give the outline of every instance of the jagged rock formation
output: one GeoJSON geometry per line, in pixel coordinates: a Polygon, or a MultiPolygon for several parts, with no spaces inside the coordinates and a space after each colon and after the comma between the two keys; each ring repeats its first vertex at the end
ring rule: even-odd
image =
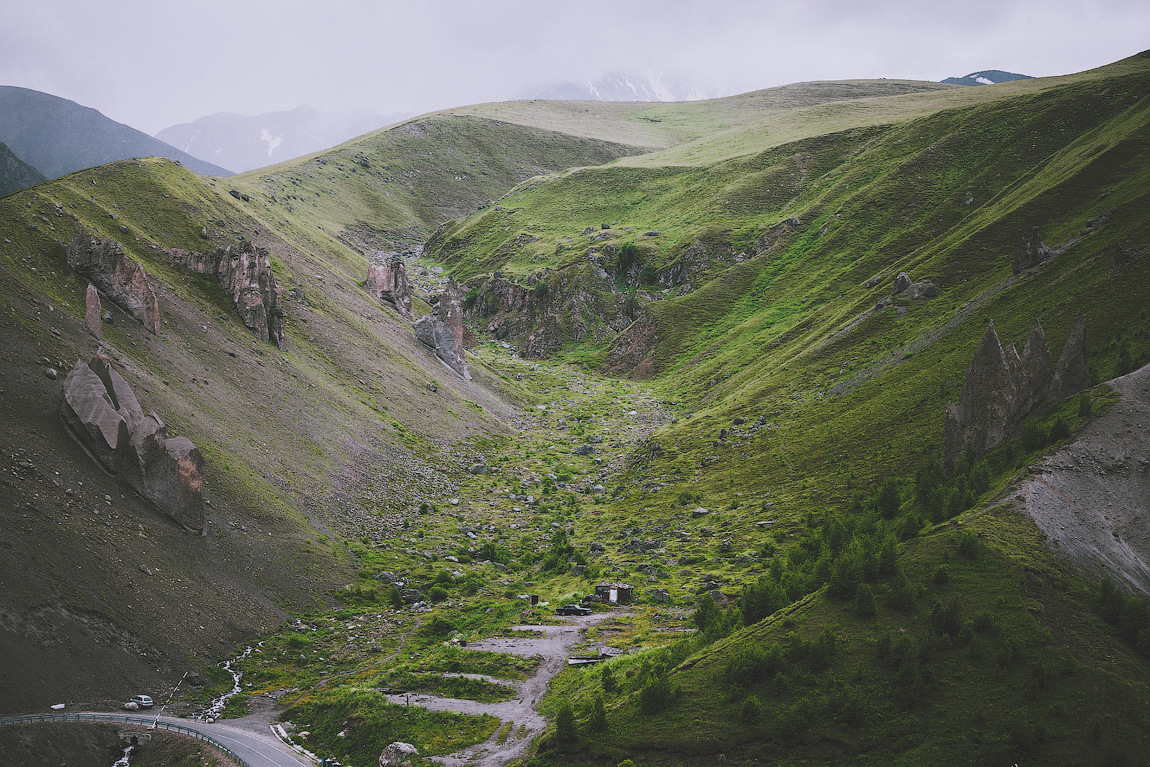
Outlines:
{"type": "Polygon", "coordinates": [[[437,357],[454,370],[464,379],[470,381],[471,377],[464,351],[464,330],[462,318],[462,295],[458,283],[449,279],[446,290],[435,308],[434,313],[420,318],[414,325],[415,337],[422,343],[434,351],[437,357]]]}
{"type": "Polygon", "coordinates": [[[1036,321],[1020,357],[1013,345],[1003,348],[991,321],[976,351],[966,376],[958,404],[948,403],[944,418],[944,467],[948,472],[953,470],[968,442],[978,456],[1002,442],[1019,423],[1045,398],[1050,382],[1053,365],[1052,357],[1040,323],[1036,321]]]}
{"type": "Polygon", "coordinates": [[[1020,242],[1012,265],[1013,273],[1017,274],[1027,269],[1033,268],[1049,258],[1053,253],[1052,249],[1043,244],[1040,237],[1040,227],[1034,226],[1029,238],[1020,232],[1020,242]]]}
{"type": "Polygon", "coordinates": [[[1080,317],[1060,356],[1056,370],[1044,332],[1039,321],[1035,323],[1020,356],[1013,345],[1003,348],[991,321],[974,355],[966,376],[958,404],[948,403],[944,417],[943,443],[945,471],[952,471],[968,442],[978,456],[1005,440],[1037,406],[1045,402],[1062,399],[1091,385],[1085,359],[1085,330],[1080,317]]]}
{"type": "Polygon", "coordinates": [[[99,297],[97,288],[89,282],[86,292],[86,305],[85,324],[89,330],[98,339],[102,339],[102,306],[99,297]]]}
{"type": "Polygon", "coordinates": [[[1091,386],[1091,378],[1086,362],[1086,345],[1084,320],[1080,314],[1060,355],[1048,395],[1048,401],[1055,402],[1064,399],[1075,393],[1091,386]]]}
{"type": "Polygon", "coordinates": [[[203,459],[195,445],[185,437],[169,437],[165,426],[153,412],[145,416],[130,386],[114,368],[106,356],[98,355],[88,364],[79,359],[64,381],[64,398],[61,408],[62,420],[84,448],[108,471],[117,475],[138,493],[149,500],[187,529],[199,531],[204,525],[202,496],[203,459]]]}
{"type": "Polygon", "coordinates": [[[168,258],[199,274],[214,274],[221,286],[231,298],[244,324],[262,339],[284,349],[286,341],[284,333],[285,323],[282,290],[272,271],[267,251],[245,242],[235,251],[230,246],[208,254],[174,249],[168,252],[168,258]]]}
{"type": "Polygon", "coordinates": [[[373,260],[380,259],[379,263],[370,263],[365,286],[366,291],[383,302],[391,304],[404,316],[411,316],[411,285],[406,274],[405,263],[400,254],[376,251],[369,255],[373,260]]]}
{"type": "Polygon", "coordinates": [[[155,335],[159,335],[159,310],[156,295],[148,283],[147,276],[141,264],[127,258],[120,243],[108,238],[97,239],[82,228],[65,247],[68,266],[88,278],[111,300],[144,325],[147,330],[155,335]]]}

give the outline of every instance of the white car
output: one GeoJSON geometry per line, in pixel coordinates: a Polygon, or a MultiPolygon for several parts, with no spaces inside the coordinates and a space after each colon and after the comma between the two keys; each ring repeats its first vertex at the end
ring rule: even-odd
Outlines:
{"type": "Polygon", "coordinates": [[[140,694],[142,695],[136,695],[131,698],[130,702],[136,703],[141,708],[148,708],[153,707],[154,703],[150,696],[140,694]]]}

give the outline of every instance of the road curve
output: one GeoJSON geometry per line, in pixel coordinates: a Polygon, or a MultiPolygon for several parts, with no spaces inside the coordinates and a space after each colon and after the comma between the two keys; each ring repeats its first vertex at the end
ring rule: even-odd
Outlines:
{"type": "MultiPolygon", "coordinates": [[[[269,730],[266,736],[220,723],[210,724],[182,718],[161,715],[157,718],[161,724],[201,733],[225,745],[249,767],[312,767],[311,763],[303,761],[287,750],[287,746],[274,737],[269,730]]],[[[0,723],[28,723],[38,721],[73,721],[119,723],[148,726],[157,720],[156,716],[127,716],[119,714],[95,712],[77,712],[65,714],[7,718],[0,723]]]]}

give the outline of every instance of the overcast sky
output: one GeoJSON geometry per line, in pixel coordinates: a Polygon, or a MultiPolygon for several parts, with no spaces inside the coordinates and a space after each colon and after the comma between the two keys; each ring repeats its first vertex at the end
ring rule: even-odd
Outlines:
{"type": "Polygon", "coordinates": [[[1109,63],[1150,47],[1150,3],[1145,0],[967,0],[942,4],[921,0],[710,1],[662,0],[475,0],[471,1],[261,0],[0,0],[0,84],[27,87],[71,99],[148,133],[219,111],[255,114],[308,104],[325,110],[419,113],[452,106],[520,97],[532,87],[564,80],[589,80],[614,69],[654,77],[665,73],[691,78],[722,95],[806,80],[886,77],[935,80],[983,69],[1000,69],[1037,76],[1065,74],[1109,63]]]}

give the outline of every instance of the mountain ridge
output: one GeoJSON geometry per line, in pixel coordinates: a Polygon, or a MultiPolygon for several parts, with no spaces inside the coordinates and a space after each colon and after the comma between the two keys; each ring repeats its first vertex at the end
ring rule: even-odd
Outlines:
{"type": "Polygon", "coordinates": [[[17,157],[6,145],[0,142],[0,197],[31,186],[46,180],[44,176],[37,170],[17,157]]]}
{"type": "Polygon", "coordinates": [[[219,176],[232,175],[229,171],[198,159],[140,131],[112,120],[96,110],[66,99],[30,89],[14,86],[0,86],[0,139],[15,153],[51,180],[79,170],[131,157],[163,156],[183,163],[198,173],[219,176]]]}

